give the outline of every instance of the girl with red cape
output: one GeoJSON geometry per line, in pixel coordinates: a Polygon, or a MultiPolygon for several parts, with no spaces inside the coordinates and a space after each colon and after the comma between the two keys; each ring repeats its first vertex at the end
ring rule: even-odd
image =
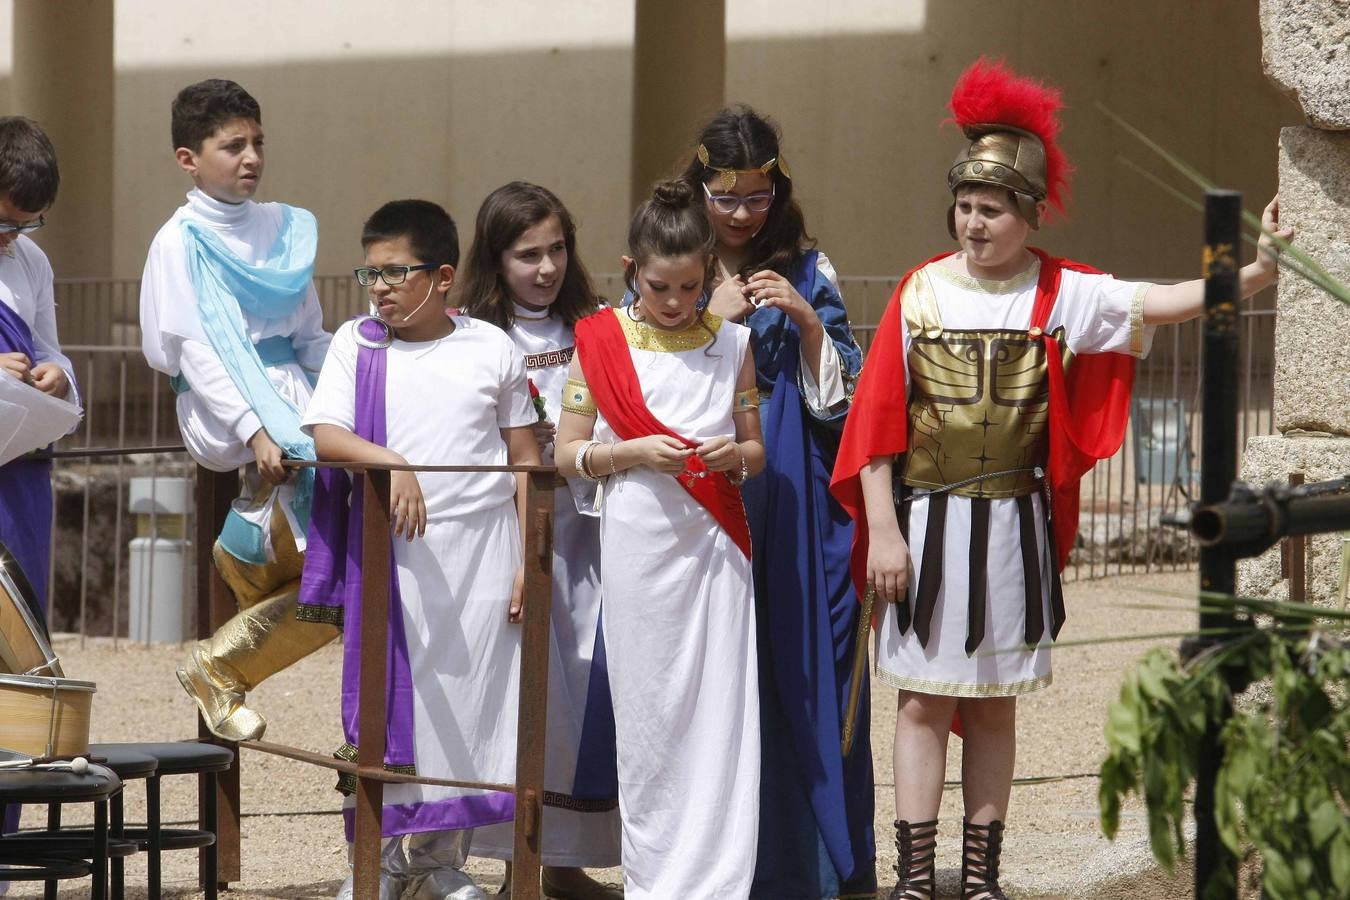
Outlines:
{"type": "Polygon", "coordinates": [[[630,899],[748,898],[758,833],[760,737],[750,530],[738,486],[765,466],[750,330],[697,308],[710,282],[714,236],[700,193],[683,181],[661,183],[630,224],[625,277],[637,300],[620,310],[606,309],[576,323],[576,354],[564,388],[556,460],[563,477],[600,482],[603,641],[614,716],[625,894],[630,899]]]}

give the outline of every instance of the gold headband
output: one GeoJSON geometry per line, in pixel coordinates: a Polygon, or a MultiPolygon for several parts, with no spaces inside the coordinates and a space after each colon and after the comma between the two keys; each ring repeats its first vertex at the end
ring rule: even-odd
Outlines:
{"type": "Polygon", "coordinates": [[[738,176],[742,173],[746,174],[757,173],[768,176],[776,167],[786,178],[791,179],[785,159],[778,157],[773,158],[757,168],[745,169],[724,168],[711,165],[709,154],[704,144],[700,143],[697,148],[696,155],[701,164],[706,168],[718,173],[718,189],[723,192],[729,191],[735,186],[738,176]]]}

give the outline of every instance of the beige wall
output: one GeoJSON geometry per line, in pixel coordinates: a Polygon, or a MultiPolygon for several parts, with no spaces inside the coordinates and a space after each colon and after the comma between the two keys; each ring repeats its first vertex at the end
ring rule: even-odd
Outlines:
{"type": "Polygon", "coordinates": [[[260,195],[311,208],[320,221],[319,273],[347,272],[360,252],[357,240],[362,219],[386,200],[417,195],[445,204],[460,224],[465,251],[481,197],[506,181],[521,177],[553,187],[578,218],[592,254],[618,244],[626,202],[629,147],[632,5],[624,2],[508,3],[491,6],[468,0],[383,3],[301,0],[279,3],[250,0],[231,4],[233,26],[203,19],[197,7],[144,2],[118,3],[117,206],[125,225],[114,238],[117,275],[139,275],[148,242],[191,185],[174,164],[169,133],[169,104],[180,87],[205,77],[229,77],[242,83],[262,104],[268,161],[260,195]],[[241,28],[252,30],[252,45],[245,54],[233,49],[241,28]]]}
{"type": "MultiPolygon", "coordinates": [[[[1277,128],[1300,119],[1262,76],[1256,0],[1023,0],[1016,2],[953,0],[727,0],[726,92],[778,117],[809,227],[844,275],[891,274],[945,247],[945,173],[959,140],[953,128],[939,129],[951,83],[979,53],[1004,56],[1014,66],[1063,86],[1067,103],[1065,147],[1078,169],[1069,223],[1045,229],[1040,244],[1130,276],[1186,277],[1198,270],[1200,219],[1117,162],[1119,153],[1163,172],[1146,151],[1111,127],[1092,105],[1100,99],[1224,184],[1247,191],[1249,208],[1257,209],[1274,190],[1277,128]]],[[[594,271],[614,271],[628,215],[634,17],[632,0],[392,2],[242,0],[208,21],[198,6],[122,0],[116,5],[115,161],[113,275],[137,276],[150,238],[188,189],[168,146],[168,106],[178,87],[216,74],[241,81],[263,104],[269,156],[263,194],[314,209],[321,226],[320,273],[343,272],[353,263],[360,220],[383,200],[414,194],[440,200],[458,217],[467,248],[476,206],[488,190],[512,178],[532,179],[556,190],[581,221],[581,251],[594,271]]],[[[689,146],[670,146],[671,169],[688,157],[689,146]]],[[[697,79],[697,68],[673,66],[671,79],[697,79]]]]}
{"type": "MultiPolygon", "coordinates": [[[[961,139],[953,126],[940,127],[955,77],[977,55],[1003,56],[1012,67],[1062,86],[1066,103],[1063,146],[1077,169],[1068,221],[1042,230],[1035,243],[1123,275],[1182,278],[1198,274],[1202,230],[1200,217],[1126,168],[1116,158],[1124,155],[1195,194],[1142,146],[1112,127],[1093,105],[1099,100],[1224,185],[1245,191],[1248,208],[1258,211],[1275,191],[1278,126],[1299,120],[1298,113],[1263,78],[1256,0],[1133,0],[905,3],[915,14],[915,29],[873,36],[846,29],[823,37],[756,41],[737,40],[735,10],[769,19],[782,4],[746,0],[728,3],[732,39],[728,51],[727,91],[779,117],[809,226],[844,274],[892,274],[954,245],[945,232],[946,174],[961,139]]],[[[854,310],[855,321],[870,320],[872,311],[854,310]]]]}

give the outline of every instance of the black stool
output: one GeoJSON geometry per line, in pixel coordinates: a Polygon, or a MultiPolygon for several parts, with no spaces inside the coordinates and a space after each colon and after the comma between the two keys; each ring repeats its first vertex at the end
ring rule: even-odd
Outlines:
{"type": "MultiPolygon", "coordinates": [[[[90,746],[89,752],[96,762],[111,769],[125,782],[136,779],[149,778],[157,772],[158,760],[154,757],[129,748],[133,745],[113,744],[99,744],[90,746]]],[[[127,840],[124,823],[124,792],[120,792],[110,799],[110,845],[121,843],[129,844],[132,853],[143,849],[139,840],[127,840]]],[[[122,853],[110,852],[110,893],[112,900],[122,900],[125,892],[125,865],[122,853]]]]}
{"type": "Polygon", "coordinates": [[[132,755],[143,755],[154,759],[155,771],[146,776],[147,820],[145,828],[123,828],[123,838],[136,842],[147,855],[147,890],[150,900],[161,897],[161,852],[165,850],[198,849],[202,850],[201,887],[208,900],[217,900],[217,880],[216,833],[217,829],[216,782],[218,773],[228,770],[234,761],[234,751],[215,744],[192,741],[96,744],[90,746],[90,755],[123,758],[132,755]],[[203,829],[166,829],[161,827],[160,802],[160,779],[165,776],[195,774],[202,780],[200,795],[204,799],[200,817],[207,827],[203,829]]]}
{"type": "Polygon", "coordinates": [[[9,803],[47,804],[49,809],[49,832],[0,836],[0,880],[19,881],[50,881],[49,892],[54,892],[54,880],[92,875],[91,897],[100,900],[106,898],[109,852],[108,800],[122,789],[121,779],[110,769],[92,764],[86,772],[78,774],[70,771],[37,769],[0,771],[0,810],[9,803]],[[61,804],[91,802],[94,806],[94,825],[86,840],[58,833],[61,804]]]}

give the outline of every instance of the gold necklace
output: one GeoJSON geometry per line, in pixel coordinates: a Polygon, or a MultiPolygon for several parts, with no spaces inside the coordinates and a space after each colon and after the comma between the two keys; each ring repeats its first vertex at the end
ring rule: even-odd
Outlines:
{"type": "MultiPolygon", "coordinates": [[[[696,313],[689,325],[677,331],[663,330],[643,320],[636,319],[632,313],[640,312],[640,308],[635,308],[629,313],[618,316],[627,343],[631,348],[659,352],[683,352],[702,347],[711,342],[722,324],[722,318],[713,314],[704,312],[701,317],[696,313]]],[[[638,307],[640,300],[632,305],[638,307]]]]}

